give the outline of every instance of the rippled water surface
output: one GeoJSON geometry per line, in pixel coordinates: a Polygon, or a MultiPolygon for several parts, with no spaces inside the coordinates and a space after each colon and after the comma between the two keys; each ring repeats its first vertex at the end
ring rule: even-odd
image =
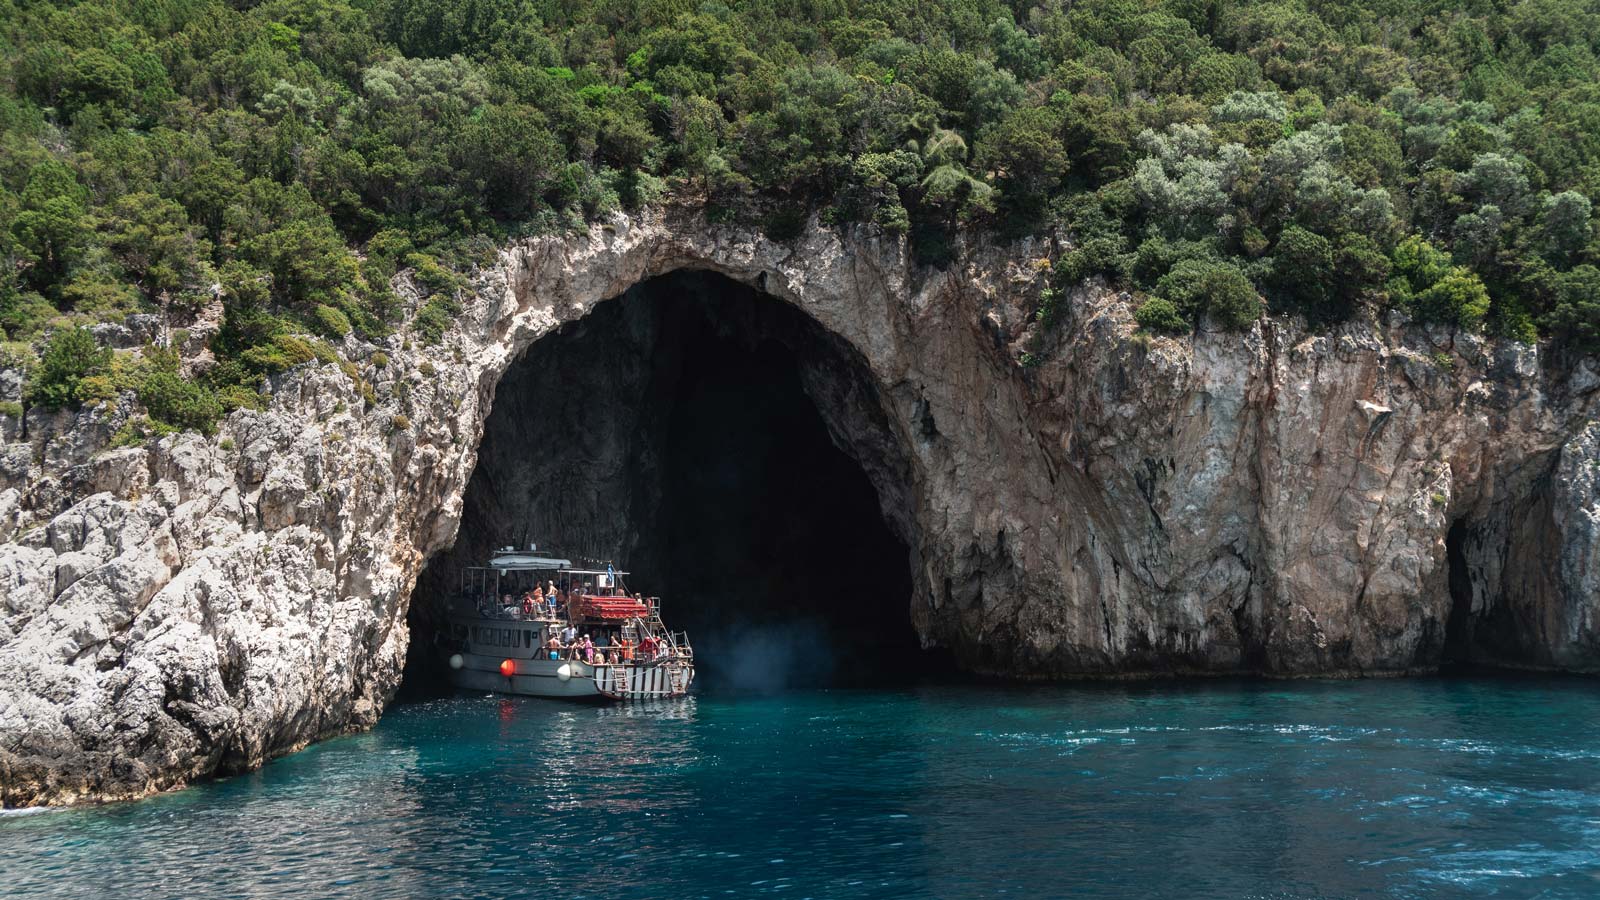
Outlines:
{"type": "Polygon", "coordinates": [[[0,817],[0,893],[13,897],[350,896],[714,897],[770,894],[798,897],[987,896],[1228,897],[1600,897],[1600,685],[1593,681],[1468,679],[1335,683],[923,688],[894,692],[810,692],[764,697],[702,696],[671,704],[622,708],[566,706],[546,701],[464,697],[396,707],[371,734],[330,741],[250,774],[134,804],[0,817]]]}

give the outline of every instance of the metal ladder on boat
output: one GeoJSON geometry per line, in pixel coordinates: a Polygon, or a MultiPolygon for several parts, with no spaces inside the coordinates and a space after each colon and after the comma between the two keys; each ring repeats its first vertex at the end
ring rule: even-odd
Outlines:
{"type": "Polygon", "coordinates": [[[626,695],[629,691],[629,678],[628,671],[631,667],[624,665],[612,666],[612,690],[617,693],[626,695]]]}
{"type": "Polygon", "coordinates": [[[660,609],[659,598],[646,598],[647,614],[643,619],[648,625],[652,626],[652,632],[664,632],[666,629],[660,614],[660,609]]]}
{"type": "Polygon", "coordinates": [[[669,676],[672,694],[683,694],[686,690],[686,681],[687,675],[685,667],[678,665],[671,668],[669,676]]]}

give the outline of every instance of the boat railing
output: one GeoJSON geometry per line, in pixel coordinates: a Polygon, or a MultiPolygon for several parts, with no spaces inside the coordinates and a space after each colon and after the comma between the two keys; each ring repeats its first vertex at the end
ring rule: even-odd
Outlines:
{"type": "Polygon", "coordinates": [[[692,653],[678,652],[655,656],[647,656],[636,652],[632,659],[620,658],[615,662],[607,660],[590,662],[572,655],[567,650],[547,651],[558,655],[552,657],[545,655],[537,655],[533,658],[554,661],[565,661],[578,662],[595,668],[609,666],[637,666],[644,667],[676,663],[693,663],[692,653]]]}
{"type": "Polygon", "coordinates": [[[568,620],[564,617],[553,616],[546,614],[528,614],[519,609],[514,610],[496,609],[486,609],[467,603],[463,603],[457,606],[459,612],[487,619],[551,625],[558,624],[566,624],[568,620]]]}
{"type": "MultiPolygon", "coordinates": [[[[455,609],[458,613],[469,614],[491,619],[517,621],[559,623],[575,622],[589,617],[571,618],[569,609],[565,606],[560,607],[557,613],[540,612],[530,613],[524,612],[518,602],[509,608],[496,604],[492,605],[476,602],[470,598],[460,598],[456,601],[455,609]]],[[[647,613],[640,618],[660,621],[660,598],[645,598],[647,613]]],[[[627,599],[619,597],[615,599],[627,599]]]]}

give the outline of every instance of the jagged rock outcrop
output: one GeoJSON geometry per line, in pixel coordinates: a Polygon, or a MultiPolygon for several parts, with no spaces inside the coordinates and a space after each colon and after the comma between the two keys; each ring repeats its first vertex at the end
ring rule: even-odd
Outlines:
{"type": "Polygon", "coordinates": [[[503,373],[531,343],[650,276],[685,267],[719,272],[796,306],[836,340],[848,364],[817,367],[805,380],[837,443],[860,461],[912,556],[911,618],[925,641],[950,647],[969,668],[1026,677],[1157,672],[1394,673],[1431,669],[1446,657],[1585,671],[1600,669],[1600,428],[1593,423],[1599,378],[1590,362],[1547,367],[1535,349],[1385,322],[1315,334],[1276,318],[1247,333],[1150,340],[1135,335],[1129,299],[1091,283],[1065,297],[1063,322],[1047,336],[1030,326],[1046,245],[972,246],[944,272],[914,266],[903,243],[871,232],[814,229],[789,244],[685,214],[654,214],[509,246],[481,277],[442,347],[426,347],[402,331],[377,348],[349,338],[340,349],[375,390],[375,407],[339,366],[311,364],[276,378],[269,410],[235,412],[216,436],[172,435],[149,446],[106,449],[123,413],[106,407],[0,427],[0,800],[9,805],[139,796],[218,771],[243,769],[322,737],[372,724],[397,686],[407,646],[406,605],[425,560],[453,542],[481,434],[503,373]],[[1023,366],[1024,346],[1044,362],[1023,366]]]}

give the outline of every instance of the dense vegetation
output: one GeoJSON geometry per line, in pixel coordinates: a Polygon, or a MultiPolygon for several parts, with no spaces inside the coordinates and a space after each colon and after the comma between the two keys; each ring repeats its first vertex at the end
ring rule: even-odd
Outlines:
{"type": "MultiPolygon", "coordinates": [[[[908,235],[923,260],[939,264],[959,226],[1017,234],[1057,229],[1073,248],[1056,265],[1056,287],[1101,273],[1147,294],[1138,320],[1150,330],[1248,326],[1266,302],[1321,324],[1392,304],[1422,318],[1526,340],[1542,334],[1587,351],[1600,346],[1600,253],[1590,215],[1600,184],[1600,11],[1584,0],[1093,0],[908,2],[904,0],[120,0],[53,4],[0,0],[0,325],[13,343],[57,334],[36,364],[35,403],[66,404],[132,385],[162,424],[206,428],[220,410],[253,403],[261,376],[326,354],[315,338],[383,335],[402,313],[389,281],[402,270],[433,297],[416,316],[417,333],[434,340],[449,324],[462,263],[507,235],[565,229],[607,212],[677,196],[784,237],[815,212],[831,225],[864,222],[908,235]],[[200,384],[185,382],[159,353],[124,372],[69,327],[153,311],[180,315],[224,296],[227,321],[212,347],[219,361],[200,384]]],[[[1056,306],[1048,292],[1039,313],[1048,325],[1056,306]]]]}

